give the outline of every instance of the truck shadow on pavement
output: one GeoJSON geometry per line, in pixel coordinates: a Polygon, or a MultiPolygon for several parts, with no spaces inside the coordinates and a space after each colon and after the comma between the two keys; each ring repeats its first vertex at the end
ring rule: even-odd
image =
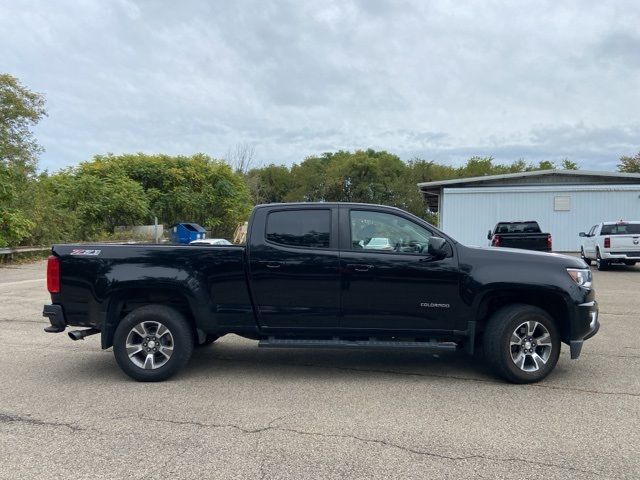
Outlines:
{"type": "MultiPolygon", "coordinates": [[[[239,378],[246,380],[271,378],[289,380],[332,377],[353,380],[363,379],[372,375],[414,377],[447,378],[470,381],[491,382],[500,382],[488,369],[481,359],[470,356],[462,352],[433,354],[425,351],[384,349],[377,350],[323,349],[268,349],[258,348],[255,342],[230,335],[209,346],[196,349],[187,367],[167,382],[217,377],[228,379],[239,378]]],[[[103,380],[127,379],[117,366],[111,349],[91,354],[71,367],[67,364],[62,366],[60,376],[73,375],[78,381],[99,377],[103,380]]]]}
{"type": "Polygon", "coordinates": [[[483,381],[495,381],[481,359],[470,356],[462,352],[436,354],[422,350],[382,349],[268,349],[258,348],[254,342],[229,335],[210,347],[196,349],[190,363],[181,377],[211,376],[213,371],[218,375],[224,376],[265,377],[296,379],[307,379],[311,377],[324,378],[328,376],[355,380],[373,375],[388,376],[447,378],[483,381]]]}
{"type": "Polygon", "coordinates": [[[480,359],[472,357],[461,352],[433,354],[422,351],[406,351],[389,349],[379,350],[297,349],[260,349],[251,346],[227,345],[222,344],[195,351],[192,360],[181,376],[192,377],[203,375],[209,376],[214,372],[220,375],[234,376],[241,372],[243,377],[255,376],[262,378],[269,376],[274,378],[305,379],[312,377],[324,378],[328,375],[334,377],[347,377],[351,380],[373,375],[388,376],[447,378],[465,380],[497,382],[480,359]]]}
{"type": "MultiPolygon", "coordinates": [[[[195,349],[191,360],[185,369],[165,382],[195,381],[214,378],[229,381],[238,379],[242,381],[287,380],[301,380],[334,378],[338,380],[369,381],[373,377],[382,380],[390,377],[403,378],[447,379],[474,383],[506,384],[503,380],[494,375],[480,357],[475,357],[462,352],[432,354],[424,351],[392,349],[369,350],[333,349],[268,349],[258,348],[256,342],[229,335],[210,346],[195,349]]],[[[76,381],[87,381],[92,378],[99,378],[103,381],[129,380],[118,368],[110,348],[106,351],[94,351],[81,362],[73,365],[61,365],[61,371],[50,373],[62,377],[73,376],[76,381]]],[[[560,361],[552,375],[555,381],[570,373],[560,361]]],[[[564,351],[561,357],[569,354],[564,351]]]]}

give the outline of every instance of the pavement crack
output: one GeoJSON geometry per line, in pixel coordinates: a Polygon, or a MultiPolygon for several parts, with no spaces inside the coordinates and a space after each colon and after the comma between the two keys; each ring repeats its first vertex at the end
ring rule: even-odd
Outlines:
{"type": "Polygon", "coordinates": [[[4,413],[0,413],[0,424],[5,423],[23,423],[31,425],[40,426],[60,427],[67,428],[73,432],[82,431],[84,429],[68,423],[56,422],[52,422],[43,420],[4,413]]]}
{"type": "MultiPolygon", "coordinates": [[[[182,425],[189,425],[204,428],[237,430],[243,434],[259,434],[269,431],[275,431],[303,436],[353,440],[361,443],[378,445],[388,448],[393,448],[410,454],[457,462],[472,460],[481,460],[518,463],[555,468],[563,470],[598,476],[604,476],[600,472],[578,468],[566,465],[514,457],[503,457],[480,454],[462,455],[448,455],[427,450],[423,450],[382,439],[362,437],[351,433],[325,433],[275,425],[273,424],[286,417],[279,417],[271,421],[265,426],[251,429],[232,423],[221,424],[200,422],[187,420],[179,420],[161,419],[139,415],[135,418],[146,421],[182,425]]],[[[260,468],[261,477],[264,475],[264,458],[260,468]]]]}
{"type": "Polygon", "coordinates": [[[170,463],[174,463],[176,459],[177,459],[183,455],[189,450],[189,446],[187,446],[175,455],[173,455],[168,458],[158,466],[140,476],[135,480],[143,480],[151,477],[155,474],[165,469],[170,463]]]}
{"type": "Polygon", "coordinates": [[[552,385],[537,384],[529,386],[532,388],[543,388],[555,390],[569,391],[581,393],[586,393],[603,395],[620,396],[628,396],[637,398],[640,397],[640,393],[629,392],[625,392],[605,391],[601,390],[587,389],[571,387],[564,387],[552,385]]]}
{"type": "Polygon", "coordinates": [[[593,352],[585,352],[580,355],[583,356],[600,356],[610,358],[640,358],[640,355],[622,355],[605,353],[593,352]]]}
{"type": "MultiPolygon", "coordinates": [[[[279,363],[276,365],[285,366],[306,367],[333,370],[349,371],[365,373],[387,374],[392,375],[415,377],[431,378],[448,379],[486,384],[510,386],[511,385],[504,382],[478,378],[474,378],[454,375],[401,371],[385,369],[358,368],[354,367],[336,366],[332,366],[308,363],[289,363],[285,364],[279,363]]],[[[620,391],[609,391],[571,387],[565,387],[538,383],[524,386],[524,388],[544,388],[556,390],[562,390],[580,393],[585,393],[614,396],[619,396],[640,397],[640,393],[620,391]]],[[[230,357],[216,357],[216,359],[238,362],[238,360],[230,357]]]]}
{"type": "MultiPolygon", "coordinates": [[[[363,369],[352,367],[343,367],[325,366],[313,364],[297,364],[295,365],[319,368],[344,370],[371,373],[380,373],[396,375],[449,379],[489,384],[500,385],[501,382],[474,378],[450,375],[430,374],[415,372],[405,372],[381,369],[363,369]]],[[[565,387],[542,384],[530,384],[525,388],[545,388],[549,389],[571,391],[581,393],[587,393],[605,395],[640,397],[640,393],[628,392],[595,390],[570,387],[565,387]]]]}

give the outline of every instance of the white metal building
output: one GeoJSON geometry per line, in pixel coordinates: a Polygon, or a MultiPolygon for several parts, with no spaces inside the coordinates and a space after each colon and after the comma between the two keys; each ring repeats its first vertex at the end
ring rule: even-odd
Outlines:
{"type": "Polygon", "coordinates": [[[533,220],[538,221],[543,232],[552,233],[554,251],[579,251],[579,233],[602,221],[627,220],[640,221],[640,174],[634,174],[572,170],[546,170],[422,183],[418,185],[425,198],[428,209],[439,214],[439,227],[461,243],[468,245],[488,245],[487,234],[499,221],[518,221],[533,220]]]}

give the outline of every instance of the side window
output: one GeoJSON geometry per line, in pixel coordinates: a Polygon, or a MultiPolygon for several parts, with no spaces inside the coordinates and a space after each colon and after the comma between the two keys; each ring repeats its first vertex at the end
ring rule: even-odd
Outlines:
{"type": "Polygon", "coordinates": [[[417,224],[395,215],[384,213],[368,211],[352,210],[350,214],[351,234],[351,248],[376,251],[385,251],[412,254],[427,253],[429,244],[430,232],[417,224]]]}
{"type": "Polygon", "coordinates": [[[598,226],[596,225],[595,225],[589,230],[588,235],[590,236],[594,235],[596,227],[598,226]]]}
{"type": "Polygon", "coordinates": [[[329,248],[330,242],[331,211],[327,209],[315,210],[303,209],[305,210],[290,210],[273,212],[268,215],[266,229],[266,239],[271,242],[283,245],[300,247],[315,248],[329,248]]]}

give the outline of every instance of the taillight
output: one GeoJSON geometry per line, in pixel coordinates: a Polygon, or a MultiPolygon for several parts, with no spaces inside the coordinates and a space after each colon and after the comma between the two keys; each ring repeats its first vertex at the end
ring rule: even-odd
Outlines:
{"type": "Polygon", "coordinates": [[[604,248],[610,248],[610,237],[605,237],[604,240],[604,248]]]}
{"type": "Polygon", "coordinates": [[[60,293],[60,267],[58,258],[52,255],[48,257],[47,268],[47,288],[50,293],[60,293]]]}
{"type": "Polygon", "coordinates": [[[500,245],[500,237],[499,235],[495,235],[492,240],[492,246],[499,247],[500,245]]]}
{"type": "Polygon", "coordinates": [[[551,234],[548,234],[547,237],[547,248],[550,252],[552,249],[552,238],[551,234]]]}

